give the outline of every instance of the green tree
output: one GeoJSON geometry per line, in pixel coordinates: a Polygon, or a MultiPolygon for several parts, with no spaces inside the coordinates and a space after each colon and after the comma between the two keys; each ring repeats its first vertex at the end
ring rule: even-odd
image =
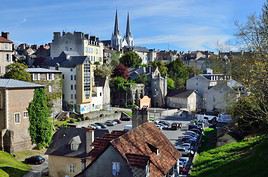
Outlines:
{"type": "Polygon", "coordinates": [[[186,87],[185,86],[186,81],[189,77],[189,75],[188,68],[179,60],[175,60],[168,64],[168,76],[175,81],[175,85],[177,89],[186,87]]]}
{"type": "Polygon", "coordinates": [[[173,79],[169,78],[167,80],[167,86],[168,90],[174,90],[175,88],[175,83],[173,79]]]}
{"type": "Polygon", "coordinates": [[[112,73],[112,67],[108,65],[104,64],[103,65],[99,65],[97,66],[95,71],[94,72],[95,75],[100,77],[102,78],[106,78],[106,76],[110,77],[112,73]]]}
{"type": "Polygon", "coordinates": [[[149,84],[148,81],[149,83],[148,76],[145,74],[140,74],[135,80],[136,83],[141,83],[145,85],[145,86],[149,84]]]}
{"type": "Polygon", "coordinates": [[[114,68],[118,65],[120,64],[120,60],[119,62],[120,56],[120,52],[113,52],[111,58],[111,66],[114,68]]]}
{"type": "Polygon", "coordinates": [[[36,144],[38,148],[42,148],[48,146],[51,140],[53,130],[53,126],[51,122],[49,121],[50,111],[47,105],[47,97],[43,88],[39,88],[34,91],[34,96],[32,101],[29,105],[28,109],[30,125],[29,130],[32,142],[32,143],[36,144]]]}
{"type": "Polygon", "coordinates": [[[128,67],[133,67],[135,68],[141,65],[142,61],[142,60],[137,53],[133,52],[128,52],[126,53],[119,59],[121,64],[122,64],[128,67]]]}
{"type": "Polygon", "coordinates": [[[150,64],[155,70],[158,66],[159,71],[162,77],[163,76],[167,76],[168,72],[168,69],[165,63],[161,61],[153,61],[155,62],[151,62],[150,64]]]}
{"type": "Polygon", "coordinates": [[[31,77],[30,72],[29,74],[26,70],[28,67],[25,65],[21,63],[16,62],[7,66],[7,71],[5,75],[3,76],[6,78],[19,80],[26,81],[31,81],[31,77]]]}

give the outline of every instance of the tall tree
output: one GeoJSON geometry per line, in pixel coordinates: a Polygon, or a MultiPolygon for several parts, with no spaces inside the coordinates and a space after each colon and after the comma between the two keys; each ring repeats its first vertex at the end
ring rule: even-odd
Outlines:
{"type": "Polygon", "coordinates": [[[121,64],[120,64],[118,65],[117,65],[113,72],[113,77],[115,77],[119,76],[125,78],[123,79],[128,79],[129,76],[128,69],[125,65],[121,64]]]}
{"type": "Polygon", "coordinates": [[[168,69],[166,65],[163,61],[153,61],[155,62],[151,62],[150,64],[154,69],[158,67],[159,71],[162,77],[163,76],[167,76],[168,72],[168,69]]]}
{"type": "Polygon", "coordinates": [[[22,63],[14,62],[16,63],[11,64],[7,66],[7,71],[5,75],[3,76],[6,78],[19,80],[26,81],[30,81],[31,79],[31,75],[26,70],[28,67],[22,63]]]}
{"type": "Polygon", "coordinates": [[[168,64],[168,75],[171,79],[175,81],[175,85],[177,89],[186,87],[185,86],[186,81],[189,77],[189,74],[188,69],[181,61],[177,59],[168,64]]]}
{"type": "Polygon", "coordinates": [[[120,59],[120,63],[128,67],[135,67],[133,68],[140,66],[142,62],[142,60],[137,53],[133,52],[128,52],[124,54],[120,59]]]}
{"type": "Polygon", "coordinates": [[[39,88],[34,91],[34,96],[32,101],[29,105],[28,109],[30,125],[29,130],[32,142],[32,143],[36,144],[38,148],[42,148],[47,146],[50,142],[52,135],[53,130],[53,126],[51,122],[49,121],[50,111],[47,105],[47,97],[43,88],[39,88]]]}

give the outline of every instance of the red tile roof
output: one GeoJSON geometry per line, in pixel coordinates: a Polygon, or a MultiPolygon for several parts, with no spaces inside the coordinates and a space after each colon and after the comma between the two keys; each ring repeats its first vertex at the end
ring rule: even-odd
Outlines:
{"type": "Polygon", "coordinates": [[[180,156],[180,154],[175,148],[161,131],[152,123],[147,122],[143,124],[123,135],[118,138],[111,141],[112,146],[119,151],[121,155],[127,159],[127,154],[134,154],[144,156],[148,156],[150,159],[150,177],[161,177],[167,174],[172,167],[176,164],[180,156]],[[158,149],[159,154],[157,154],[151,150],[150,145],[158,149]]]}
{"type": "Polygon", "coordinates": [[[0,37],[0,43],[13,43],[13,42],[1,36],[0,37]]]}
{"type": "Polygon", "coordinates": [[[131,166],[144,167],[147,165],[150,158],[148,156],[133,154],[126,154],[127,160],[128,162],[131,166]]]}

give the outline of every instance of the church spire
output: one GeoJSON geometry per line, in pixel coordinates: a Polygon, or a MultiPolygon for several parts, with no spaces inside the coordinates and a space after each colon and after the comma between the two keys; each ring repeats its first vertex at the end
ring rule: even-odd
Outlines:
{"type": "Polygon", "coordinates": [[[115,20],[114,29],[114,33],[113,34],[115,35],[119,35],[119,27],[118,22],[117,9],[116,11],[115,20]]]}
{"type": "Polygon", "coordinates": [[[127,16],[127,20],[126,33],[126,37],[127,37],[131,36],[130,27],[129,12],[127,16]]]}

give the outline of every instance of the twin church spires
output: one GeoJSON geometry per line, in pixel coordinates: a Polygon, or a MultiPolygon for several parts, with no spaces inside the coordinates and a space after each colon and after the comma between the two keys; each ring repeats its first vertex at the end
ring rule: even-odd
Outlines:
{"type": "Polygon", "coordinates": [[[128,12],[127,20],[126,33],[123,39],[120,35],[119,28],[118,19],[117,10],[116,12],[115,18],[114,31],[112,35],[111,42],[112,49],[113,48],[117,50],[121,50],[124,47],[134,47],[134,40],[131,33],[130,28],[130,23],[129,14],[128,12]]]}

